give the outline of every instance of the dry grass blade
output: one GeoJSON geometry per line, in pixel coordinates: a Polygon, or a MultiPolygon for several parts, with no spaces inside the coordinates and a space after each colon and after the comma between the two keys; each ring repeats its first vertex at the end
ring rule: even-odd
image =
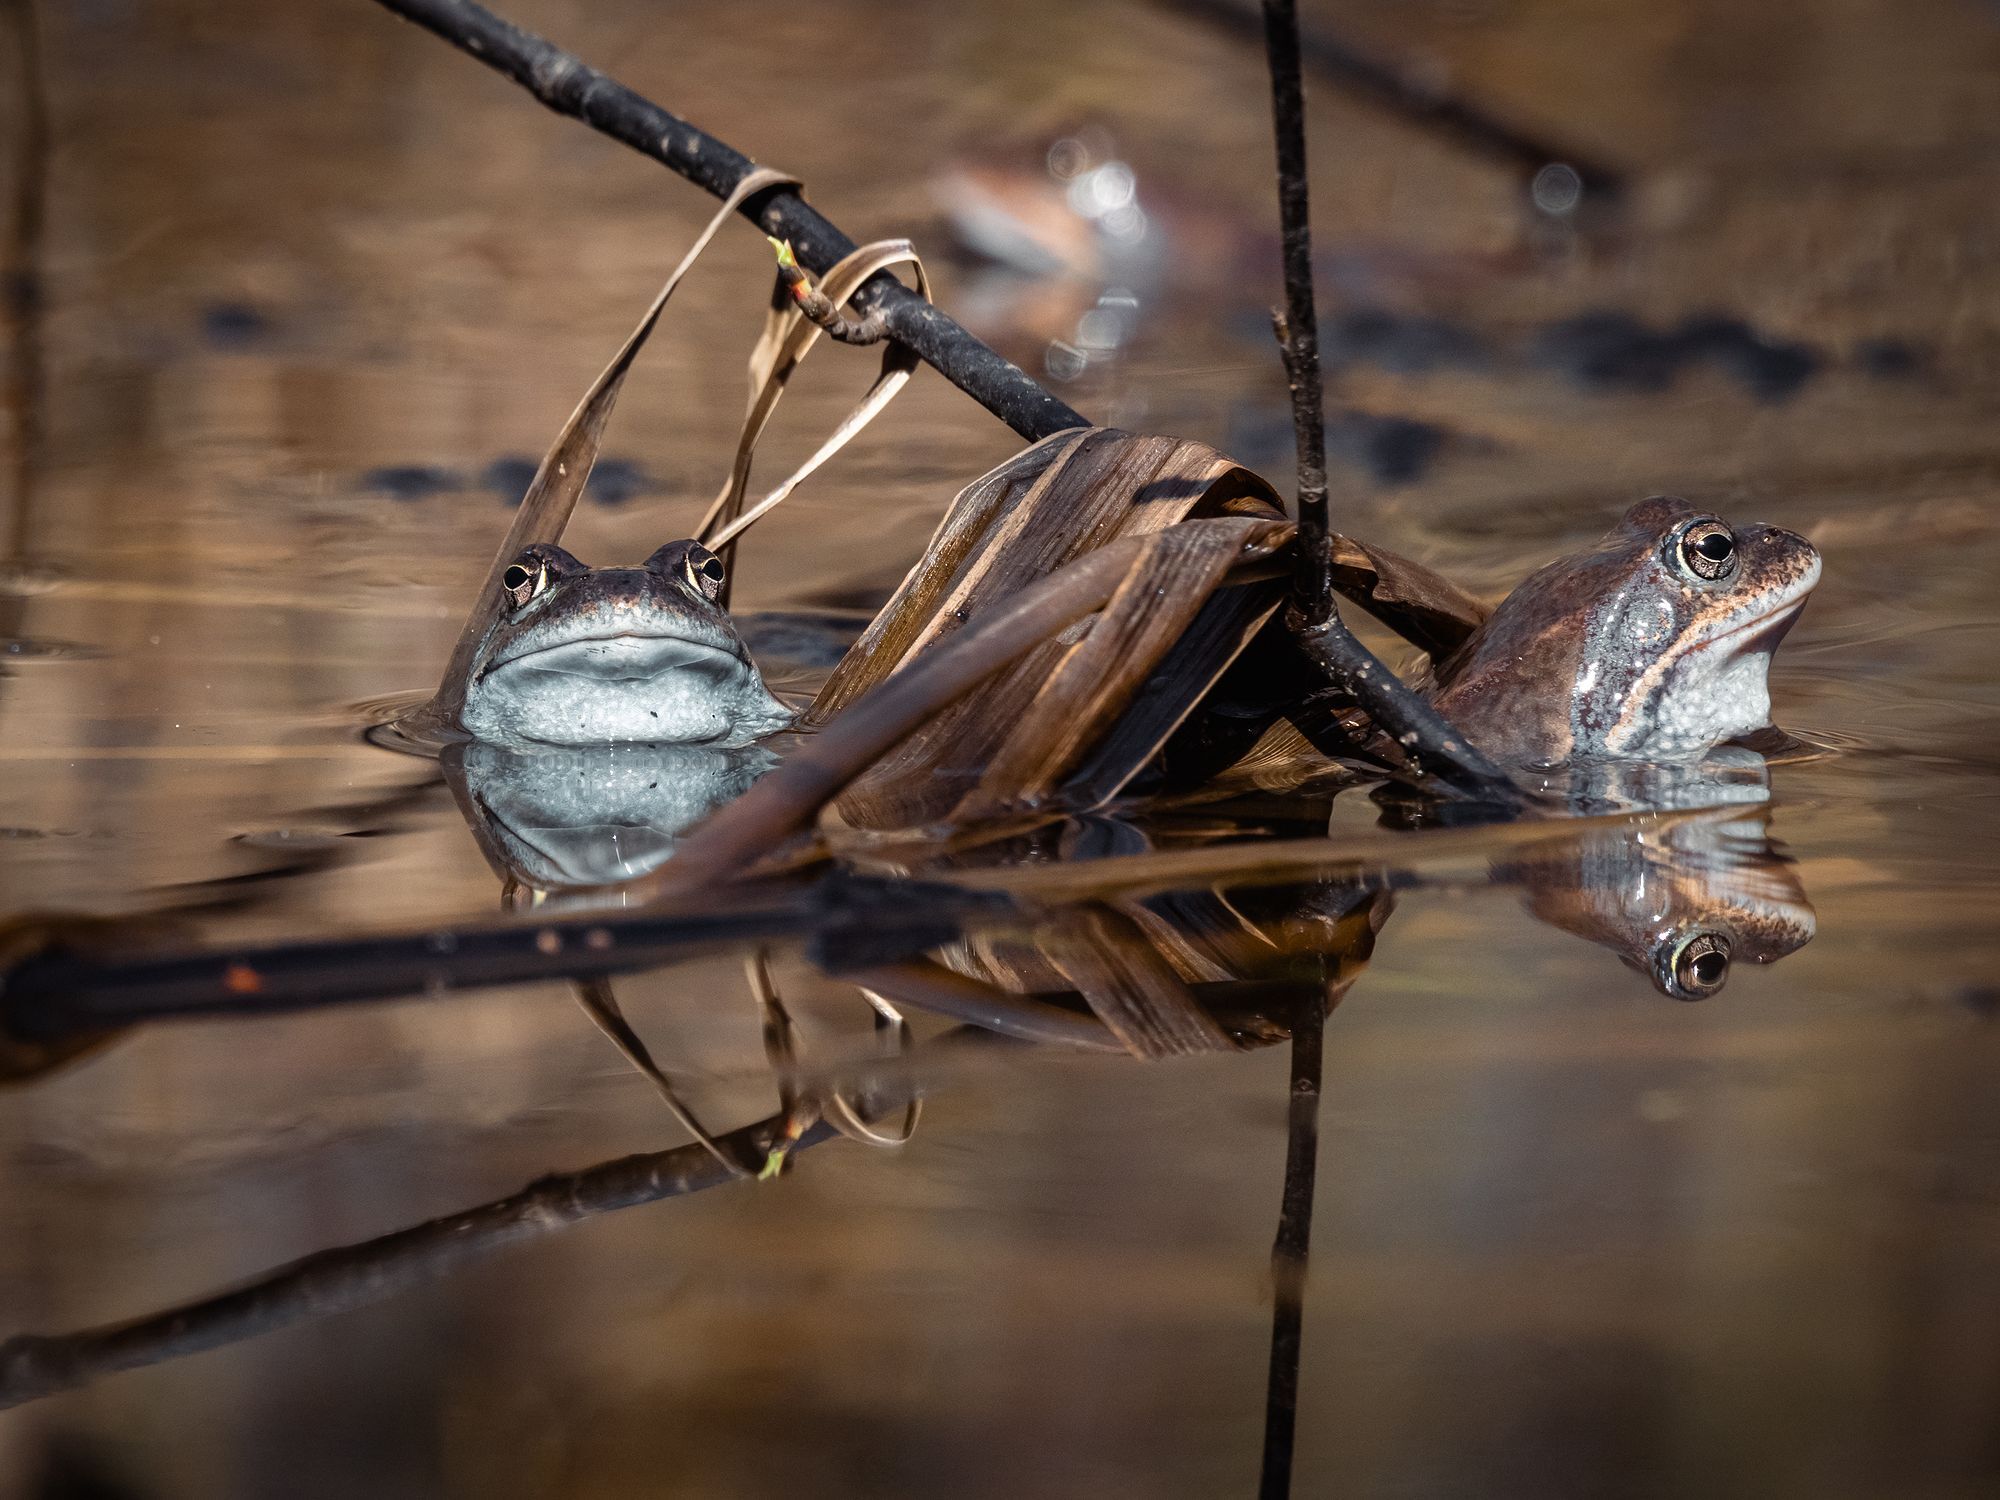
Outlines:
{"type": "MultiPolygon", "coordinates": [[[[920,1094],[912,1092],[905,1107],[902,1121],[895,1131],[878,1130],[867,1118],[865,1114],[846,1093],[835,1087],[829,1091],[826,1100],[826,1119],[848,1138],[863,1144],[886,1148],[901,1147],[912,1139],[922,1114],[923,1101],[920,1094]]],[[[891,1002],[878,993],[861,986],[860,992],[873,1009],[877,1040],[892,1040],[894,1051],[885,1055],[906,1060],[914,1048],[914,1034],[907,1021],[891,1002]]]]}
{"type": "MultiPolygon", "coordinates": [[[[891,342],[885,346],[878,376],[855,407],[806,462],[754,506],[744,510],[749,474],[757,445],[793,373],[824,332],[787,299],[781,308],[776,294],[750,359],[751,397],[729,478],[698,526],[696,536],[723,558],[731,573],[720,599],[726,604],[733,579],[734,544],[743,532],[782,502],[806,478],[849,443],[893,399],[914,372],[919,359],[907,347],[891,342]]],[[[918,295],[930,300],[928,277],[910,241],[898,239],[863,246],[833,265],[818,290],[837,308],[874,275],[895,265],[908,263],[915,273],[918,295]]]]}
{"type": "Polygon", "coordinates": [[[999,517],[1012,511],[1053,466],[1065,460],[1089,433],[1085,428],[1067,430],[1020,451],[960,491],[920,559],[829,676],[807,712],[806,723],[821,726],[881,681],[912,653],[934,618],[940,591],[965,570],[999,517]]]}
{"type": "Polygon", "coordinates": [[[1121,1052],[1125,1050],[1099,1020],[1003,989],[985,979],[953,971],[930,959],[917,959],[845,972],[842,976],[873,993],[998,1034],[1033,1043],[1097,1051],[1121,1052]]]}
{"type": "MultiPolygon", "coordinates": [[[[980,821],[1024,807],[1042,806],[1056,791],[1061,780],[1111,728],[1206,603],[1240,555],[1240,540],[1225,529],[1179,526],[1144,536],[1139,556],[1086,636],[1065,651],[985,768],[978,783],[950,812],[950,822],[980,821]]],[[[1208,683],[1179,683],[1190,706],[1208,683]]],[[[1127,776],[1136,771],[1145,754],[1127,754],[1127,776]]],[[[1277,606],[1275,591],[1271,591],[1258,620],[1277,606]]],[[[1115,793],[1116,785],[1092,791],[1099,798],[1115,793]]]]}
{"type": "Polygon", "coordinates": [[[757,169],[739,183],[672,272],[625,343],[593,383],[545,455],[473,604],[431,704],[422,716],[436,726],[455,727],[463,706],[467,678],[479,645],[493,625],[500,608],[499,576],[526,545],[559,541],[596,460],[601,438],[629,368],[649,337],[675,289],[725,222],[748,197],[776,186],[794,184],[796,179],[775,170],[757,169]]]}
{"type": "MultiPolygon", "coordinates": [[[[905,1104],[902,1122],[894,1131],[879,1130],[870,1122],[868,1109],[841,1091],[836,1081],[808,1084],[796,1027],[782,999],[765,952],[759,949],[746,959],[746,976],[759,1010],[766,1055],[777,1086],[785,1118],[790,1122],[785,1136],[789,1140],[819,1121],[859,1144],[888,1148],[904,1146],[912,1137],[922,1112],[921,1098],[913,1093],[905,1104]]],[[[885,1055],[905,1062],[914,1048],[914,1034],[904,1019],[886,999],[863,988],[861,992],[869,1004],[878,1040],[887,1037],[894,1050],[885,1055]]],[[[783,1168],[783,1150],[774,1152],[762,1175],[770,1175],[783,1168]]]]}
{"type": "Polygon", "coordinates": [[[670,1112],[689,1134],[732,1174],[744,1177],[756,1175],[748,1166],[732,1157],[680,1100],[670,1081],[653,1059],[648,1048],[624,1016],[608,978],[577,981],[574,987],[579,1004],[631,1065],[652,1084],[670,1112]]]}

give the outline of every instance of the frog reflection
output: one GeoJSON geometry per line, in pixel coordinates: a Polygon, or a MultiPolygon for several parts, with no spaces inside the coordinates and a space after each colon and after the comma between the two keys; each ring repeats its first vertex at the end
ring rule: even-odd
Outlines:
{"type": "Polygon", "coordinates": [[[473,655],[458,722],[478,741],[520,748],[628,744],[738,748],[785,727],[793,716],[767,689],[731,620],[717,601],[727,575],[722,561],[692,540],[661,546],[637,568],[590,568],[560,547],[542,542],[528,546],[501,576],[502,608],[473,655]]]}
{"type": "Polygon", "coordinates": [[[1671,999],[1702,1000],[1721,992],[1735,964],[1770,964],[1800,949],[1815,935],[1816,918],[1794,864],[1775,848],[1768,834],[1769,805],[1740,805],[1579,827],[1573,836],[1537,845],[1493,867],[1493,878],[1521,889],[1527,909],[1540,921],[1610,949],[1671,999]]]}
{"type": "Polygon", "coordinates": [[[719,806],[735,798],[778,761],[768,748],[655,745],[593,746],[523,752],[476,742],[447,749],[442,758],[448,782],[489,861],[510,887],[547,894],[616,886],[648,873],[670,858],[681,835],[719,806]]]}

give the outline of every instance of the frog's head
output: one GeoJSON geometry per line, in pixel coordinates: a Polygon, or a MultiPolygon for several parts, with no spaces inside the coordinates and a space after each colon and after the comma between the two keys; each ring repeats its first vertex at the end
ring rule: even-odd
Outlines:
{"type": "Polygon", "coordinates": [[[1767,673],[1772,652],[1799,615],[1822,570],[1818,552],[1796,533],[1759,523],[1738,528],[1675,497],[1655,497],[1637,504],[1595,547],[1547,566],[1520,584],[1441,670],[1438,706],[1489,756],[1519,765],[1551,765],[1610,759],[1668,761],[1699,759],[1717,744],[1767,726],[1770,718],[1767,673]]]}
{"type": "Polygon", "coordinates": [[[630,742],[741,746],[783,727],[792,716],[770,695],[724,610],[715,602],[725,576],[722,563],[695,541],[678,541],[659,548],[640,567],[592,569],[552,543],[530,545],[502,574],[503,608],[471,664],[461,722],[475,738],[495,743],[576,746],[630,742]]]}

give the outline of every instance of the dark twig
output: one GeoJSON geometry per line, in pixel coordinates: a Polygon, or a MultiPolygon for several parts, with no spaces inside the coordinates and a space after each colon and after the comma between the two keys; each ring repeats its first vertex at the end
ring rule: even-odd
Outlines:
{"type": "Polygon", "coordinates": [[[1297,1011],[1293,1022],[1286,1164],[1279,1223],[1272,1251],[1274,1306],[1259,1500],[1281,1500],[1290,1494],[1298,1399],[1304,1299],[1314,1202],[1326,995],[1322,993],[1310,997],[1297,1011]]]}
{"type": "Polygon", "coordinates": [[[0,965],[0,1035],[31,1043],[47,1043],[145,1022],[195,1017],[245,1019],[403,996],[563,979],[583,980],[649,969],[696,952],[722,951],[755,941],[807,940],[818,950],[843,950],[858,943],[873,961],[887,963],[951,939],[961,918],[1008,909],[1007,898],[945,887],[840,876],[823,879],[808,891],[736,890],[647,910],[613,910],[534,923],[507,921],[406,933],[275,944],[259,948],[132,952],[119,942],[119,925],[57,927],[37,946],[32,933],[15,932],[11,947],[22,956],[0,965]]]}
{"type": "MultiPolygon", "coordinates": [[[[541,38],[520,29],[469,0],[378,0],[385,8],[424,27],[529,90],[541,103],[649,156],[719,198],[724,198],[755,165],[744,155],[541,38]]],[[[1034,441],[1063,429],[1089,425],[1079,414],[886,271],[869,279],[850,301],[862,322],[879,310],[887,332],[1023,437],[1034,441]]],[[[819,275],[855,249],[855,243],[792,190],[781,188],[749,198],[742,212],[773,238],[791,242],[802,264],[819,275]]]]}
{"type": "MultiPolygon", "coordinates": [[[[1300,51],[1318,76],[1410,123],[1438,133],[1475,152],[1510,165],[1526,184],[1547,165],[1564,165],[1575,171],[1584,195],[1608,202],[1623,193],[1624,174],[1569,146],[1528,131],[1411,68],[1397,66],[1362,50],[1320,25],[1303,30],[1300,51]]],[[[1175,8],[1203,18],[1235,34],[1253,34],[1258,19],[1255,7],[1244,0],[1171,0],[1175,8]]]]}
{"type": "MultiPolygon", "coordinates": [[[[214,1349],[301,1322],[365,1306],[444,1275],[505,1247],[601,1214],[742,1180],[719,1156],[700,1143],[661,1152],[630,1156],[574,1173],[545,1177],[511,1196],[357,1244],[323,1251],[287,1265],[239,1288],[120,1324],[54,1336],[18,1336],[0,1344],[0,1409],[35,1400],[111,1374],[214,1349]]],[[[716,1142],[730,1158],[764,1161],[788,1133],[782,1113],[724,1135],[716,1142]]],[[[792,1153],[836,1137],[834,1128],[821,1122],[806,1130],[789,1148],[792,1153]]]]}
{"type": "Polygon", "coordinates": [[[1309,200],[1297,14],[1294,0],[1264,0],[1265,30],[1271,82],[1286,308],[1273,314],[1291,393],[1298,463],[1298,559],[1288,624],[1305,655],[1336,690],[1364,706],[1376,725],[1394,737],[1413,766],[1465,794],[1506,806],[1518,804],[1520,795],[1504,774],[1411,691],[1353,636],[1341,620],[1334,602],[1325,463],[1323,397],[1313,290],[1309,200]]]}
{"type": "Polygon", "coordinates": [[[859,321],[849,321],[831,299],[813,285],[805,272],[797,263],[790,244],[776,241],[778,249],[778,271],[795,304],[805,317],[838,342],[856,346],[872,345],[887,336],[887,320],[879,305],[859,321]]]}
{"type": "Polygon", "coordinates": [[[1297,458],[1298,559],[1293,594],[1295,610],[1304,626],[1316,627],[1334,614],[1325,455],[1323,399],[1314,300],[1303,94],[1300,74],[1298,25],[1294,0],[1264,0],[1265,35],[1270,73],[1286,307],[1274,315],[1274,327],[1280,343],[1291,397],[1297,458]]]}
{"type": "Polygon", "coordinates": [[[1293,640],[1339,695],[1360,703],[1377,727],[1390,735],[1417,774],[1433,776],[1464,796],[1503,808],[1518,808],[1525,800],[1517,785],[1432,706],[1414,694],[1333,615],[1315,628],[1293,621],[1293,640]]]}

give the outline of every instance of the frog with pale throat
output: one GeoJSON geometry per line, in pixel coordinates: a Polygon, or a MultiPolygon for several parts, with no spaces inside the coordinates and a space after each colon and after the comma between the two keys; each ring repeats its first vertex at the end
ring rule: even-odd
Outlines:
{"type": "Polygon", "coordinates": [[[1792,532],[1760,523],[1738,528],[1675,497],[1656,496],[1636,504],[1593,548],[1554,562],[1523,581],[1438,669],[1437,707],[1477,746],[1498,762],[1537,770],[1600,761],[1690,762],[1722,744],[1770,726],[1768,670],[1773,651],[1800,614],[1822,568],[1812,543],[1792,532]]]}
{"type": "Polygon", "coordinates": [[[726,575],[723,562],[695,541],[676,541],[658,549],[638,567],[590,568],[559,546],[542,542],[527,546],[501,576],[502,609],[475,652],[459,722],[475,739],[510,746],[587,746],[630,742],[727,748],[744,746],[789,724],[793,716],[768,690],[718,598],[726,575]]]}

